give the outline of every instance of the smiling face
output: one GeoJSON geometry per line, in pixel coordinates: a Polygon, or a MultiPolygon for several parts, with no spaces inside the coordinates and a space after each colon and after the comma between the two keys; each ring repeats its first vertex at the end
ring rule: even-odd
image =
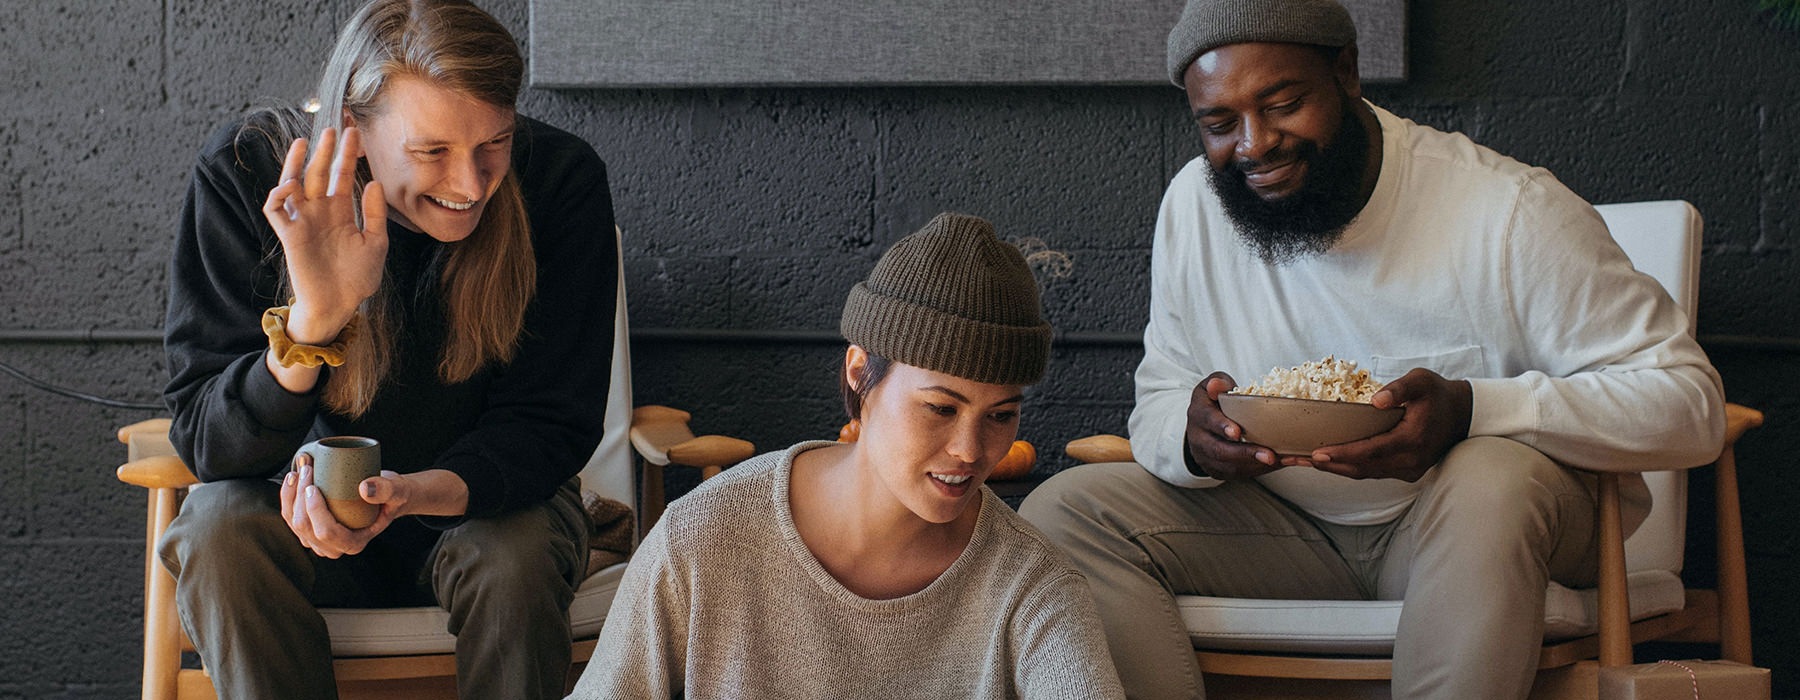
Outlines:
{"type": "Polygon", "coordinates": [[[446,243],[467,239],[474,230],[490,200],[510,168],[515,117],[514,109],[492,105],[416,77],[396,77],[387,84],[375,114],[357,123],[372,177],[383,184],[390,217],[405,227],[446,243]]]}
{"type": "MultiPolygon", "coordinates": [[[[979,496],[979,487],[1011,447],[1016,436],[1022,400],[1021,386],[987,384],[896,362],[881,381],[866,394],[862,403],[861,436],[855,448],[867,451],[867,462],[875,471],[876,481],[906,509],[930,523],[950,523],[966,513],[979,496]]],[[[855,378],[867,357],[860,347],[852,346],[846,357],[846,370],[855,378]]]]}
{"type": "Polygon", "coordinates": [[[1317,47],[1296,44],[1260,43],[1228,44],[1199,55],[1183,76],[1191,112],[1200,128],[1207,157],[1215,171],[1233,167],[1244,173],[1247,185],[1265,200],[1276,200],[1302,189],[1309,174],[1306,160],[1299,156],[1306,151],[1318,152],[1331,145],[1344,116],[1345,98],[1361,96],[1353,64],[1333,59],[1317,47]]]}
{"type": "Polygon", "coordinates": [[[1363,121],[1353,47],[1339,51],[1297,44],[1245,43],[1222,46],[1200,55],[1184,74],[1187,95],[1211,169],[1208,177],[1224,208],[1244,238],[1269,263],[1279,263],[1328,250],[1363,207],[1378,171],[1379,152],[1370,149],[1373,118],[1363,121]]]}

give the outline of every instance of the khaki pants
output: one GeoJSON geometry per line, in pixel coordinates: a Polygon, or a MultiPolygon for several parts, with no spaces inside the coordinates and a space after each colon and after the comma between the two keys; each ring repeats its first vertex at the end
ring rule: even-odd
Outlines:
{"type": "Polygon", "coordinates": [[[1089,579],[1115,662],[1129,697],[1157,700],[1203,696],[1193,648],[1175,607],[1175,594],[1274,599],[1404,599],[1394,657],[1394,698],[1524,698],[1530,690],[1542,637],[1546,586],[1551,579],[1572,586],[1591,586],[1596,576],[1593,479],[1559,466],[1530,447],[1501,438],[1474,438],[1459,444],[1421,481],[1422,493],[1403,516],[1383,525],[1341,526],[1314,519],[1253,482],[1234,482],[1208,489],[1177,489],[1132,463],[1086,465],[1063,472],[1033,491],[1020,512],[1066,551],[1089,579]]]}
{"type": "Polygon", "coordinates": [[[328,699],[337,697],[325,624],[316,607],[380,607],[440,604],[450,612],[449,632],[456,635],[457,685],[460,698],[562,698],[570,664],[571,640],[567,610],[585,567],[588,524],[573,480],[542,505],[493,518],[472,519],[445,531],[429,529],[411,517],[396,522],[360,554],[331,561],[306,550],[280,517],[277,482],[234,479],[194,488],[158,548],[161,559],[177,580],[176,596],[182,622],[222,698],[328,699]]]}

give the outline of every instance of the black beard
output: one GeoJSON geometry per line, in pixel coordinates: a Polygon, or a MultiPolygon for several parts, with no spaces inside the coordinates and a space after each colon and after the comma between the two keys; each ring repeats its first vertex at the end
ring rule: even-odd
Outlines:
{"type": "Polygon", "coordinates": [[[1295,157],[1306,162],[1305,180],[1300,189],[1275,201],[1266,201],[1247,185],[1244,169],[1257,167],[1256,163],[1231,162],[1223,169],[1209,169],[1209,180],[1226,213],[1237,228],[1240,238],[1254,249],[1265,264],[1282,265],[1329,250],[1339,240],[1349,223],[1359,214],[1365,202],[1361,196],[1363,174],[1368,162],[1369,137],[1353,109],[1355,103],[1346,98],[1341,123],[1330,145],[1321,149],[1314,141],[1303,141],[1295,147],[1295,157]]]}

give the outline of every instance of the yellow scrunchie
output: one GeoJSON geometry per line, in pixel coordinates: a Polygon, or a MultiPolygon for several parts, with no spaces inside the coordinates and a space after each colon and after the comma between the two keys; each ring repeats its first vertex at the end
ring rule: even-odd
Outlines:
{"type": "Polygon", "coordinates": [[[296,365],[309,368],[316,368],[322,364],[334,367],[344,365],[346,349],[354,337],[360,314],[352,318],[329,346],[322,347],[295,343],[287,334],[286,327],[291,307],[281,306],[267,309],[261,319],[262,328],[269,341],[271,350],[277,363],[283,367],[292,367],[296,365]]]}

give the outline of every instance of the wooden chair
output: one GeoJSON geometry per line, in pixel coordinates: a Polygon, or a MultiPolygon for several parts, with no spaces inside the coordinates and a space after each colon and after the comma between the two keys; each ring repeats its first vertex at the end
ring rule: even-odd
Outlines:
{"type": "MultiPolygon", "coordinates": [[[[701,468],[706,477],[755,453],[753,444],[721,436],[695,437],[687,427],[688,413],[659,406],[632,408],[627,310],[621,263],[614,331],[615,345],[603,440],[581,473],[582,490],[629,504],[639,501],[640,474],[643,492],[637,508],[640,537],[663,509],[662,468],[672,464],[701,468]],[[633,446],[644,457],[639,468],[633,446]]],[[[169,419],[156,419],[121,428],[117,438],[128,446],[128,462],[117,469],[120,480],[149,490],[146,539],[143,697],[147,700],[189,700],[216,697],[204,669],[181,669],[181,652],[193,650],[177,619],[173,579],[156,556],[156,545],[177,513],[184,492],[199,481],[173,452],[167,436],[169,419]]],[[[331,634],[335,673],[343,698],[455,698],[454,638],[445,631],[449,614],[438,606],[409,608],[321,610],[331,634]]],[[[575,636],[573,677],[591,656],[625,564],[621,562],[590,571],[570,606],[570,622],[575,636]]]]}
{"type": "MultiPolygon", "coordinates": [[[[1547,592],[1547,630],[1533,698],[1593,698],[1597,693],[1597,667],[1632,664],[1632,644],[1650,640],[1720,643],[1724,659],[1751,664],[1748,599],[1734,447],[1737,440],[1764,420],[1759,411],[1728,403],[1726,442],[1715,463],[1718,551],[1718,589],[1685,589],[1681,581],[1687,500],[1685,469],[1644,473],[1654,501],[1649,519],[1628,539],[1623,537],[1618,474],[1599,473],[1600,579],[1598,589],[1574,590],[1552,583],[1547,592]]],[[[1401,606],[1399,601],[1324,601],[1256,600],[1177,595],[1178,606],[1193,639],[1209,698],[1386,697],[1392,667],[1390,658],[1401,606]]],[[[1697,295],[1701,218],[1686,201],[1665,201],[1598,206],[1611,232],[1637,268],[1660,281],[1687,315],[1693,332],[1697,295]]],[[[1068,443],[1067,453],[1081,462],[1133,461],[1127,439],[1101,434],[1068,443]]]]}

